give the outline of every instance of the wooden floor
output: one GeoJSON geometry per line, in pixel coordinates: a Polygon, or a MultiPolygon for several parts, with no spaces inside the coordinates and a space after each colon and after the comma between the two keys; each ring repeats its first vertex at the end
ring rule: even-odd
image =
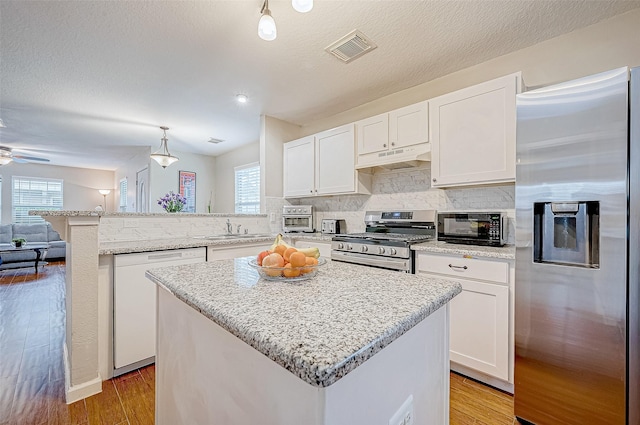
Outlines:
{"type": "MultiPolygon", "coordinates": [[[[0,271],[0,425],[60,424],[141,425],[150,425],[154,423],[154,404],[155,368],[150,366],[104,382],[102,393],[69,405],[64,403],[64,373],[62,348],[65,334],[64,285],[64,263],[50,263],[43,267],[37,277],[33,272],[33,268],[0,271]]],[[[510,425],[516,423],[513,416],[513,400],[511,396],[451,372],[451,398],[450,425],[510,425]]]]}

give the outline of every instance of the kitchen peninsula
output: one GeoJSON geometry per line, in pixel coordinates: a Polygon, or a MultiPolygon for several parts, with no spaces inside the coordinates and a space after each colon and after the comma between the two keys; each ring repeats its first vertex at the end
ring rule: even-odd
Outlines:
{"type": "Polygon", "coordinates": [[[278,282],[262,280],[248,264],[248,257],[148,270],[146,276],[158,284],[158,335],[156,365],[156,424],[199,423],[298,425],[351,424],[387,424],[391,418],[411,412],[415,425],[448,423],[449,346],[449,301],[462,290],[460,284],[454,281],[329,261],[313,279],[299,282],[278,282]]]}

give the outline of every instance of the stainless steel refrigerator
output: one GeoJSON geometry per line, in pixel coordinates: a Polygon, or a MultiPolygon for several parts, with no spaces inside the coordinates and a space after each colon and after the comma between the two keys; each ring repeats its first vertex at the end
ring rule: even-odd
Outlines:
{"type": "Polygon", "coordinates": [[[640,424],[639,358],[640,182],[640,67],[629,71],[627,67],[523,93],[517,96],[515,334],[515,414],[522,423],[555,424],[640,424]]]}

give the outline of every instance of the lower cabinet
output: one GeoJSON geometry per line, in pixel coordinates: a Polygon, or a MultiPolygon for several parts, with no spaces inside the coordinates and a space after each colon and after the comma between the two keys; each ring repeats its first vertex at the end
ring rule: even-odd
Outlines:
{"type": "Polygon", "coordinates": [[[268,250],[271,246],[272,242],[263,242],[265,243],[236,245],[221,245],[209,246],[207,250],[207,261],[238,258],[239,257],[254,256],[256,257],[261,251],[268,250]]]}
{"type": "Polygon", "coordinates": [[[508,391],[512,391],[513,377],[513,321],[510,285],[512,272],[512,263],[506,260],[487,260],[455,256],[418,253],[418,272],[456,280],[462,284],[462,292],[450,302],[450,357],[452,369],[508,391]]]}

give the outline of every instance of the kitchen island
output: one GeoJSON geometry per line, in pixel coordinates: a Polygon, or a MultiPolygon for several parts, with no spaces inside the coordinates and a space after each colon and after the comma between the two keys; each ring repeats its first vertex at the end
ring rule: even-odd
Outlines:
{"type": "Polygon", "coordinates": [[[449,350],[448,345],[448,302],[462,290],[458,282],[329,261],[311,280],[296,282],[264,281],[248,264],[248,257],[192,265],[155,269],[147,272],[147,276],[161,287],[158,293],[158,333],[156,363],[156,424],[254,424],[293,425],[388,424],[391,418],[411,414],[415,425],[448,423],[449,350]]]}

